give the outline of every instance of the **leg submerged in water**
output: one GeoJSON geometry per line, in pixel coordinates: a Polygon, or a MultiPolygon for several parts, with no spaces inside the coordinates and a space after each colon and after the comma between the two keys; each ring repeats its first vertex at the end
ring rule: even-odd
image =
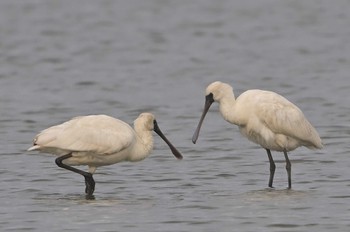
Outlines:
{"type": "Polygon", "coordinates": [[[93,199],[93,193],[95,189],[95,182],[91,173],[87,172],[77,169],[65,164],[63,164],[63,160],[70,158],[72,155],[70,152],[69,154],[58,157],[55,161],[57,165],[58,166],[65,169],[69,170],[82,175],[85,179],[85,183],[86,187],[85,192],[87,195],[87,199],[93,199]]]}
{"type": "Polygon", "coordinates": [[[291,181],[291,163],[288,157],[287,152],[288,151],[284,150],[284,154],[286,162],[286,168],[288,176],[288,189],[291,189],[291,184],[292,186],[291,181]]]}
{"type": "Polygon", "coordinates": [[[276,166],[272,157],[271,152],[269,149],[266,149],[270,164],[270,175],[269,182],[268,186],[272,188],[273,181],[274,177],[274,173],[275,173],[276,166]]]}

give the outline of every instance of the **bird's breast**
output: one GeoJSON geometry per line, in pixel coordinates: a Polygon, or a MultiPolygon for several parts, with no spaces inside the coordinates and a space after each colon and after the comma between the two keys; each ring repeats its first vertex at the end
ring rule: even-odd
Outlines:
{"type": "Polygon", "coordinates": [[[281,151],[286,150],[288,151],[293,150],[299,146],[301,146],[300,145],[297,140],[291,137],[281,134],[275,133],[268,128],[263,126],[258,129],[254,127],[244,126],[240,126],[240,132],[247,138],[251,141],[259,145],[264,148],[276,151],[281,151]]]}
{"type": "Polygon", "coordinates": [[[74,166],[79,165],[87,165],[97,167],[110,165],[124,161],[126,161],[128,157],[128,152],[126,151],[119,151],[121,152],[110,154],[100,154],[89,152],[72,152],[72,157],[65,160],[64,162],[65,164],[74,166]]]}

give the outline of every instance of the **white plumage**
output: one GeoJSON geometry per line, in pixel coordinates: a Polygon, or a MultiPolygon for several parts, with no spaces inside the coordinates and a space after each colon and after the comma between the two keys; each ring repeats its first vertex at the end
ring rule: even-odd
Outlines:
{"type": "Polygon", "coordinates": [[[135,133],[131,127],[126,123],[118,119],[104,115],[92,115],[88,116],[84,116],[76,117],[59,125],[53,126],[44,130],[34,138],[34,145],[30,150],[37,149],[44,151],[49,148],[52,148],[58,151],[53,153],[58,155],[67,154],[67,151],[82,151],[91,152],[99,154],[112,154],[120,151],[129,146],[134,141],[135,133]]]}
{"type": "Polygon", "coordinates": [[[260,90],[248,90],[238,97],[232,113],[228,115],[227,120],[232,123],[238,125],[243,135],[244,135],[249,139],[265,148],[277,151],[290,151],[300,146],[305,146],[313,149],[322,147],[322,142],[316,131],[306,118],[300,109],[295,105],[280,95],[273,92],[260,90]]]}
{"type": "Polygon", "coordinates": [[[166,138],[160,130],[156,121],[153,115],[149,113],[143,113],[134,121],[134,129],[124,122],[118,119],[104,115],[93,115],[76,117],[68,121],[44,130],[35,137],[32,147],[28,149],[29,151],[36,150],[42,152],[55,154],[60,157],[56,161],[57,165],[83,175],[88,183],[86,183],[87,187],[86,191],[90,197],[94,190],[94,182],[92,176],[97,167],[114,164],[123,161],[139,161],[147,157],[153,149],[153,142],[152,129],[166,141],[173,153],[179,160],[183,157],[177,150],[166,138]],[[89,165],[89,173],[71,167],[75,165],[89,165]]]}
{"type": "Polygon", "coordinates": [[[203,113],[192,139],[194,144],[198,138],[200,129],[205,116],[209,109],[211,104],[215,101],[219,103],[220,112],[224,119],[229,122],[238,126],[242,134],[250,140],[260,145],[267,150],[270,163],[270,177],[269,186],[272,187],[273,177],[275,169],[275,165],[269,150],[280,151],[284,152],[287,164],[289,188],[291,188],[291,165],[288,158],[287,152],[296,149],[297,147],[304,146],[313,149],[319,149],[323,147],[322,142],[317,132],[314,128],[308,121],[300,109],[295,105],[282,96],[274,92],[255,89],[242,93],[236,100],[231,85],[217,81],[210,84],[206,90],[206,101],[203,113]]]}

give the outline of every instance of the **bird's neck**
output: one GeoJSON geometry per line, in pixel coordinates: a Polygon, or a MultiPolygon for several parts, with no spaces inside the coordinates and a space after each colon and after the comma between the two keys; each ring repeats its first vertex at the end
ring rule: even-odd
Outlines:
{"type": "Polygon", "coordinates": [[[144,159],[149,156],[153,148],[153,138],[152,131],[147,130],[138,128],[134,128],[136,133],[136,143],[134,149],[134,151],[129,159],[131,161],[139,161],[144,159]]]}
{"type": "Polygon", "coordinates": [[[232,94],[233,95],[228,95],[220,99],[219,104],[220,112],[223,118],[227,121],[234,124],[235,120],[233,112],[236,104],[236,101],[234,95],[232,94]]]}

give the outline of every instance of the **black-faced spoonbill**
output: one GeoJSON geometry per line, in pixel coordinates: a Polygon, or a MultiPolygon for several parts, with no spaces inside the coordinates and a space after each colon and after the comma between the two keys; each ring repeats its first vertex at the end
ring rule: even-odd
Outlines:
{"type": "Polygon", "coordinates": [[[134,130],[127,123],[112,117],[104,115],[93,115],[76,117],[64,123],[48,128],[44,130],[36,136],[33,142],[33,146],[28,149],[28,151],[36,150],[47,153],[51,153],[59,156],[56,160],[56,164],[60,167],[75,172],[84,176],[86,187],[85,191],[88,199],[92,199],[95,186],[95,182],[92,176],[97,167],[109,165],[124,161],[130,161],[132,162],[144,160],[151,152],[153,148],[153,141],[152,130],[156,132],[167,144],[177,159],[182,159],[182,155],[170,142],[161,131],[154,116],[149,113],[141,113],[134,122],[134,130]],[[89,168],[88,172],[72,167],[76,165],[87,165],[89,168]]]}
{"type": "Polygon", "coordinates": [[[260,90],[249,90],[243,93],[236,99],[235,98],[232,87],[228,84],[217,81],[210,84],[206,90],[206,97],[204,109],[197,128],[192,138],[192,142],[195,144],[198,138],[200,129],[206,114],[214,101],[219,103],[220,112],[224,119],[229,122],[238,126],[242,134],[250,140],[260,145],[266,149],[270,164],[270,175],[268,187],[272,187],[275,170],[275,164],[270,150],[279,151],[283,152],[285,157],[288,176],[288,188],[291,189],[291,164],[287,152],[295,149],[300,146],[304,146],[310,149],[320,149],[323,147],[322,142],[317,132],[314,128],[308,121],[300,109],[285,98],[273,92],[260,90]]]}

